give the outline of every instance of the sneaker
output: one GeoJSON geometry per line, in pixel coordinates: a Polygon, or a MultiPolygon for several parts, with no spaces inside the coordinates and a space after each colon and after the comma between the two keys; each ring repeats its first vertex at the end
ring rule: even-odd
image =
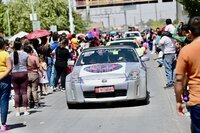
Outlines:
{"type": "Polygon", "coordinates": [[[16,112],[15,116],[18,117],[20,116],[20,112],[16,112]]]}
{"type": "Polygon", "coordinates": [[[1,125],[1,130],[0,128],[1,131],[5,131],[10,129],[8,125],[1,125]]]}
{"type": "Polygon", "coordinates": [[[34,109],[38,109],[39,108],[39,104],[36,104],[34,107],[34,109]]]}
{"type": "Polygon", "coordinates": [[[53,87],[53,92],[56,92],[56,89],[58,88],[53,87]]]}
{"type": "Polygon", "coordinates": [[[190,117],[190,112],[186,112],[185,115],[185,116],[190,117]]]}
{"type": "Polygon", "coordinates": [[[63,88],[62,87],[61,92],[65,92],[65,88],[63,88]]]}
{"type": "Polygon", "coordinates": [[[173,84],[166,84],[166,87],[165,85],[164,89],[168,89],[174,86],[173,84]]]}
{"type": "Polygon", "coordinates": [[[25,111],[24,114],[26,116],[30,114],[28,111],[25,111]]]}
{"type": "Polygon", "coordinates": [[[39,107],[38,106],[34,106],[34,109],[38,109],[39,107]]]}
{"type": "Polygon", "coordinates": [[[45,92],[44,95],[47,96],[48,94],[48,92],[45,92]]]}

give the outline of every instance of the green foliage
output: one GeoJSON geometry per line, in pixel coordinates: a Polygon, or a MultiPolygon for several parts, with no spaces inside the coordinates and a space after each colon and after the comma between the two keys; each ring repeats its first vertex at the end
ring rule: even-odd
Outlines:
{"type": "MultiPolygon", "coordinates": [[[[41,24],[41,28],[49,30],[51,25],[57,25],[57,29],[60,30],[69,30],[69,26],[68,7],[67,0],[32,0],[36,2],[34,2],[34,7],[36,14],[37,12],[37,17],[41,24]]],[[[4,30],[6,35],[8,35],[8,21],[6,11],[9,10],[9,14],[11,30],[11,34],[13,35],[18,32],[22,31],[31,32],[32,30],[32,23],[30,20],[30,15],[32,12],[30,0],[13,0],[9,2],[7,6],[2,8],[2,3],[0,6],[0,29],[2,26],[4,30]]],[[[87,27],[86,28],[86,24],[76,12],[73,12],[75,28],[76,32],[78,32],[85,31],[87,27]]]]}
{"type": "Polygon", "coordinates": [[[200,15],[200,0],[176,0],[179,2],[184,5],[185,9],[189,14],[189,17],[198,16],[200,15]]]}
{"type": "Polygon", "coordinates": [[[159,28],[163,27],[164,23],[165,25],[165,19],[161,19],[157,21],[150,19],[150,20],[146,22],[146,24],[147,26],[153,28],[151,29],[156,29],[158,26],[159,28]]]}
{"type": "Polygon", "coordinates": [[[3,25],[4,19],[6,8],[6,6],[4,4],[0,3],[0,31],[3,31],[4,29],[3,25]]]}
{"type": "MultiPolygon", "coordinates": [[[[27,0],[14,0],[16,1],[12,1],[7,5],[7,9],[5,10],[9,11],[10,24],[11,30],[11,34],[13,35],[17,33],[18,32],[22,31],[31,32],[32,28],[32,25],[30,20],[29,19],[29,14],[31,11],[30,6],[27,2],[27,0]]],[[[3,25],[5,29],[5,34],[9,35],[8,34],[8,14],[7,14],[5,15],[4,16],[4,21],[3,25]]]]}

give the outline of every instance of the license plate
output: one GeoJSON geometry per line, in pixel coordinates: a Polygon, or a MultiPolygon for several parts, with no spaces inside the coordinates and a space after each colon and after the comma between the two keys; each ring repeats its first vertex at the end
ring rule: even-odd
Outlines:
{"type": "Polygon", "coordinates": [[[115,91],[114,86],[111,86],[107,87],[99,87],[95,88],[95,93],[103,93],[114,92],[115,91]]]}

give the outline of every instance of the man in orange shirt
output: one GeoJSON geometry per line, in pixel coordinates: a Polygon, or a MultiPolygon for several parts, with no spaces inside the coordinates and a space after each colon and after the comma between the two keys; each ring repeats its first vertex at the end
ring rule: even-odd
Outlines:
{"type": "Polygon", "coordinates": [[[179,55],[177,62],[176,71],[176,81],[175,85],[176,101],[176,105],[177,111],[179,115],[184,115],[184,109],[182,97],[186,83],[186,81],[188,81],[189,89],[189,102],[188,104],[190,109],[191,119],[192,125],[191,126],[192,132],[196,133],[200,133],[200,59],[198,55],[199,55],[200,49],[200,16],[198,16],[190,19],[188,24],[189,28],[189,32],[188,36],[192,41],[192,43],[182,48],[179,55]]]}

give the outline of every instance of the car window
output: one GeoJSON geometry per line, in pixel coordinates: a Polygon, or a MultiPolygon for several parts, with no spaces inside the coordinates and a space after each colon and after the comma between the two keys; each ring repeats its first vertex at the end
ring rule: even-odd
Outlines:
{"type": "Polygon", "coordinates": [[[94,64],[111,63],[128,62],[139,62],[138,56],[137,55],[133,49],[129,49],[123,48],[124,49],[119,48],[121,49],[103,49],[95,50],[91,52],[90,50],[88,55],[88,51],[86,52],[82,52],[82,53],[79,58],[76,64],[76,66],[87,65],[94,64]]]}
{"type": "Polygon", "coordinates": [[[126,40],[136,40],[136,38],[134,37],[130,37],[128,38],[116,38],[115,41],[126,40]]]}
{"type": "Polygon", "coordinates": [[[139,48],[139,47],[136,43],[132,42],[111,42],[110,45],[111,46],[123,45],[127,45],[132,47],[135,48],[139,48]]]}
{"type": "Polygon", "coordinates": [[[129,37],[140,37],[140,34],[138,33],[126,33],[126,35],[124,36],[129,37]]]}

